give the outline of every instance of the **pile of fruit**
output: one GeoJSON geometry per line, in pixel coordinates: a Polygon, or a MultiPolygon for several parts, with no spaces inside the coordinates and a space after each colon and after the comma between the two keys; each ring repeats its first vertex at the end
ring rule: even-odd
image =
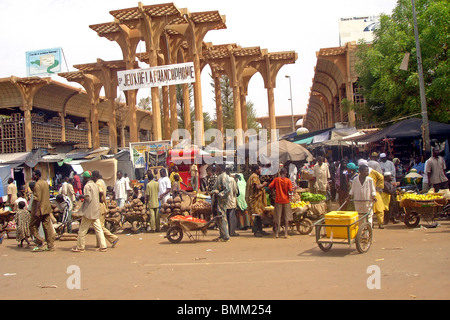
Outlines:
{"type": "Polygon", "coordinates": [[[425,194],[407,193],[405,193],[405,194],[397,196],[397,201],[405,200],[424,201],[431,201],[435,200],[442,199],[442,195],[438,194],[429,193],[425,194]]]}
{"type": "Polygon", "coordinates": [[[168,198],[167,202],[161,206],[160,212],[163,214],[169,214],[173,213],[182,215],[189,215],[192,208],[188,205],[182,205],[182,200],[179,196],[174,198],[168,198]]]}
{"type": "Polygon", "coordinates": [[[310,203],[309,201],[301,201],[293,203],[291,201],[291,208],[302,208],[311,204],[310,203]]]}
{"type": "Polygon", "coordinates": [[[184,221],[188,221],[198,223],[205,223],[208,221],[201,219],[195,218],[191,216],[186,216],[178,215],[173,217],[169,220],[184,221]]]}
{"type": "Polygon", "coordinates": [[[306,202],[319,202],[327,199],[326,198],[324,195],[318,194],[313,194],[309,192],[304,192],[306,193],[302,193],[301,196],[302,200],[306,202]]]}

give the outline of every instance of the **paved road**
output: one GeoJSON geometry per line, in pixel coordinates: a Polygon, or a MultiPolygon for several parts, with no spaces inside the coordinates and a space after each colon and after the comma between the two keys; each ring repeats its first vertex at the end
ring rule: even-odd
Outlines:
{"type": "Polygon", "coordinates": [[[448,274],[450,262],[450,221],[439,221],[440,226],[433,229],[422,228],[408,229],[402,224],[388,225],[385,230],[374,229],[374,244],[368,253],[360,255],[353,246],[335,245],[330,252],[324,253],[316,246],[314,233],[306,236],[292,234],[289,239],[255,238],[250,231],[240,231],[241,235],[226,243],[218,243],[210,241],[219,234],[214,229],[195,243],[185,239],[179,244],[170,244],[162,234],[149,233],[133,235],[121,234],[118,246],[105,253],[94,252],[95,235],[87,235],[87,252],[81,254],[69,252],[74,242],[57,242],[55,252],[32,253],[29,249],[19,249],[14,239],[6,239],[0,247],[0,299],[108,299],[195,300],[288,300],[335,299],[450,299],[450,282],[448,274]]]}

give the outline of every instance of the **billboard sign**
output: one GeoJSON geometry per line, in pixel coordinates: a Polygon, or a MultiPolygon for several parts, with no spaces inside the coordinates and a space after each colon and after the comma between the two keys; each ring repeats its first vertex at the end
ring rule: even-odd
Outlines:
{"type": "Polygon", "coordinates": [[[62,71],[61,66],[63,56],[62,53],[62,48],[55,48],[51,49],[47,49],[35,51],[30,51],[26,52],[26,62],[27,76],[32,77],[30,76],[50,75],[55,74],[62,71]]]}
{"type": "Polygon", "coordinates": [[[171,148],[172,142],[167,140],[168,141],[156,141],[144,142],[130,143],[130,157],[133,164],[134,168],[143,168],[147,169],[147,165],[150,161],[149,160],[152,156],[156,158],[156,164],[158,161],[158,156],[161,156],[167,152],[171,148]]]}
{"type": "Polygon", "coordinates": [[[117,72],[119,88],[122,91],[134,90],[138,89],[147,88],[167,86],[190,83],[195,82],[194,64],[192,62],[186,63],[156,67],[145,69],[137,69],[117,72]]]}
{"type": "Polygon", "coordinates": [[[357,17],[339,18],[340,46],[344,46],[346,43],[355,41],[356,42],[362,39],[369,43],[373,42],[374,36],[373,31],[379,26],[380,20],[380,16],[361,16],[357,17]]]}

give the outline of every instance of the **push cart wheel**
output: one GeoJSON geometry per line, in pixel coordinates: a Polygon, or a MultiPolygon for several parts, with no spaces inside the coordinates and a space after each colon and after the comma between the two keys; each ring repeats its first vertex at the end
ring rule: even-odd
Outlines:
{"type": "Polygon", "coordinates": [[[420,222],[420,218],[419,214],[413,211],[413,212],[405,214],[404,222],[406,226],[410,228],[414,228],[418,226],[420,222]]]}
{"type": "Polygon", "coordinates": [[[318,233],[318,241],[317,243],[320,249],[324,252],[329,252],[331,249],[333,245],[333,243],[324,243],[320,242],[320,239],[324,237],[326,237],[326,228],[324,227],[319,226],[317,230],[316,228],[316,232],[318,233]]]}
{"type": "Polygon", "coordinates": [[[298,222],[297,223],[296,228],[297,226],[297,231],[302,235],[306,235],[311,233],[314,227],[313,223],[310,219],[306,218],[298,222]]]}
{"type": "Polygon", "coordinates": [[[358,251],[358,252],[362,254],[367,252],[370,248],[372,244],[373,236],[373,231],[372,226],[368,223],[364,223],[359,229],[355,239],[356,247],[358,251]]]}
{"type": "Polygon", "coordinates": [[[167,232],[167,236],[166,236],[171,243],[178,243],[182,241],[183,237],[183,231],[180,227],[176,226],[169,228],[169,230],[167,232]]]}
{"type": "Polygon", "coordinates": [[[329,252],[331,249],[333,244],[331,243],[320,243],[319,241],[318,245],[320,249],[324,252],[329,252]]]}

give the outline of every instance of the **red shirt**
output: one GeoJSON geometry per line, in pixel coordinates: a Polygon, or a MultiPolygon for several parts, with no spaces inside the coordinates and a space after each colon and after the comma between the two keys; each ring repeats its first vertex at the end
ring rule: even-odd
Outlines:
{"type": "Polygon", "coordinates": [[[289,195],[288,192],[292,192],[293,188],[291,180],[285,177],[284,178],[280,177],[276,177],[269,186],[269,188],[275,188],[276,192],[275,202],[281,204],[285,204],[290,203],[289,195]]]}

